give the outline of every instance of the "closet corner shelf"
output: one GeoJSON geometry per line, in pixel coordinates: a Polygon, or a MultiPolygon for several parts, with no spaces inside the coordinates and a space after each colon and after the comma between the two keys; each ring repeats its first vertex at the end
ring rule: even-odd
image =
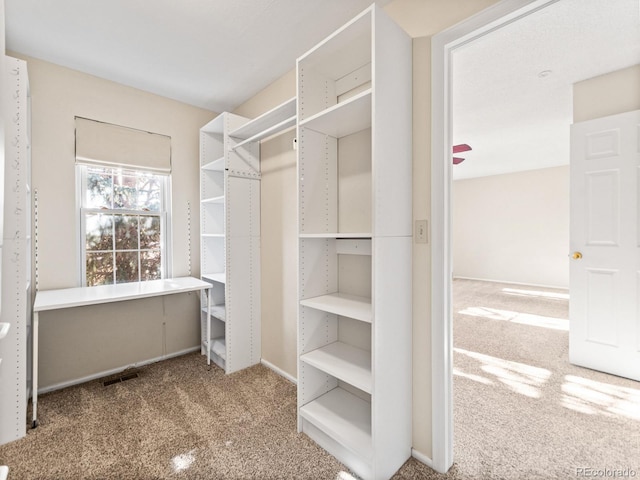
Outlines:
{"type": "Polygon", "coordinates": [[[225,282],[226,284],[226,274],[225,272],[221,272],[219,273],[212,273],[202,274],[202,277],[204,280],[208,280],[224,284],[225,282]]]}
{"type": "MultiPolygon", "coordinates": [[[[254,141],[259,140],[258,136],[265,132],[269,132],[263,138],[271,134],[277,132],[276,127],[283,129],[295,125],[296,115],[296,97],[294,97],[259,116],[254,119],[250,120],[242,126],[229,133],[229,136],[240,139],[254,141]]],[[[239,144],[234,148],[239,148],[239,144]]]]}
{"type": "Polygon", "coordinates": [[[328,233],[303,233],[298,236],[303,239],[308,238],[324,238],[333,239],[331,238],[340,239],[372,239],[372,233],[355,233],[333,232],[328,233]]]}
{"type": "Polygon", "coordinates": [[[339,293],[334,293],[306,299],[300,301],[300,305],[366,322],[372,323],[372,310],[371,299],[364,297],[339,293]]]}
{"type": "Polygon", "coordinates": [[[371,352],[340,342],[335,342],[302,355],[300,359],[304,362],[314,367],[367,393],[371,393],[372,389],[371,358],[371,352]]]}
{"type": "Polygon", "coordinates": [[[224,195],[220,196],[203,199],[201,201],[202,204],[223,204],[225,199],[224,195]]]}
{"type": "Polygon", "coordinates": [[[300,415],[305,419],[343,445],[363,458],[369,460],[372,455],[371,414],[371,404],[338,387],[300,408],[300,415]]]}
{"type": "Polygon", "coordinates": [[[211,340],[211,344],[210,348],[211,352],[221,358],[221,359],[226,361],[226,352],[225,337],[218,337],[211,340]]]}
{"type": "Polygon", "coordinates": [[[225,167],[225,158],[224,156],[222,157],[207,163],[201,166],[202,171],[203,170],[214,171],[224,171],[225,167]]]}
{"type": "Polygon", "coordinates": [[[6,322],[0,322],[0,339],[1,339],[5,338],[8,333],[10,327],[10,323],[6,322]]]}
{"type": "MultiPolygon", "coordinates": [[[[210,313],[211,316],[216,318],[221,321],[226,321],[226,312],[225,305],[223,304],[221,305],[211,305],[210,310],[209,309],[210,313]]],[[[207,313],[207,310],[205,305],[203,308],[202,306],[202,312],[207,313]]]]}
{"type": "Polygon", "coordinates": [[[372,89],[367,89],[359,94],[320,112],[306,119],[299,122],[300,128],[305,127],[318,132],[337,138],[344,137],[362,130],[371,127],[372,89]]]}

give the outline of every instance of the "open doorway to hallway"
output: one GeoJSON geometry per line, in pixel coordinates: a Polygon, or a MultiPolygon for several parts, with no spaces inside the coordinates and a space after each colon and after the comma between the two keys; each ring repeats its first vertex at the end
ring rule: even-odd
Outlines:
{"type": "Polygon", "coordinates": [[[637,26],[628,18],[634,7],[637,24],[637,2],[620,0],[608,5],[595,1],[562,0],[459,48],[453,54],[453,144],[469,144],[472,148],[463,162],[453,166],[451,225],[452,274],[453,372],[455,471],[463,478],[583,478],[608,469],[640,475],[640,383],[571,365],[568,357],[569,335],[569,126],[572,120],[572,83],[637,64],[637,51],[625,58],[618,47],[624,35],[638,35],[637,26]]]}

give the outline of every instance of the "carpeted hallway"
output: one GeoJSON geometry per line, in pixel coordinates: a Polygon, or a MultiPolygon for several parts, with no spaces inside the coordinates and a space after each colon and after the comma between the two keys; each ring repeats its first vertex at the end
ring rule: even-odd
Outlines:
{"type": "MultiPolygon", "coordinates": [[[[208,372],[204,358],[196,353],[140,368],[138,378],[105,387],[97,381],[41,396],[39,406],[40,426],[21,440],[0,447],[0,463],[11,466],[9,480],[142,479],[300,479],[353,480],[347,469],[306,437],[296,432],[296,386],[260,365],[226,377],[216,366],[208,372]]],[[[455,464],[447,475],[440,475],[411,458],[393,479],[566,479],[586,477],[576,469],[629,469],[640,476],[640,383],[568,365],[568,306],[566,291],[462,280],[454,280],[454,330],[455,464]]]]}

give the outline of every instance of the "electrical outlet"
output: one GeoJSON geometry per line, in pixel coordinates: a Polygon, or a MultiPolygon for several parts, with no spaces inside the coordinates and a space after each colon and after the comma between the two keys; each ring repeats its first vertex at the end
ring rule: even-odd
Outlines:
{"type": "Polygon", "coordinates": [[[428,227],[427,220],[415,220],[415,243],[428,243],[428,233],[427,229],[428,227]]]}

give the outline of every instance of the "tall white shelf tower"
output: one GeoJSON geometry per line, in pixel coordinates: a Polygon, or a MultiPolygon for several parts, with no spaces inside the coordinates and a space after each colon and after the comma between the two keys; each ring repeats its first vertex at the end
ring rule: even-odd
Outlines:
{"type": "Polygon", "coordinates": [[[247,119],[225,112],[200,129],[201,182],[200,189],[201,278],[213,284],[212,293],[211,322],[207,324],[206,307],[203,303],[202,321],[202,352],[228,374],[260,362],[261,354],[260,305],[260,184],[259,143],[250,143],[237,148],[240,142],[229,134],[247,123],[247,119]]]}
{"type": "Polygon", "coordinates": [[[23,437],[26,433],[26,411],[29,394],[30,367],[29,362],[31,318],[31,222],[30,117],[30,105],[27,66],[26,62],[12,57],[5,57],[5,69],[3,82],[4,136],[5,155],[4,164],[2,240],[0,347],[0,445],[23,437]]]}
{"type": "Polygon", "coordinates": [[[388,479],[411,456],[412,406],[411,386],[412,364],[411,350],[412,148],[412,48],[410,39],[377,5],[373,5],[297,60],[298,90],[299,303],[298,324],[298,427],[364,479],[388,479]]]}

